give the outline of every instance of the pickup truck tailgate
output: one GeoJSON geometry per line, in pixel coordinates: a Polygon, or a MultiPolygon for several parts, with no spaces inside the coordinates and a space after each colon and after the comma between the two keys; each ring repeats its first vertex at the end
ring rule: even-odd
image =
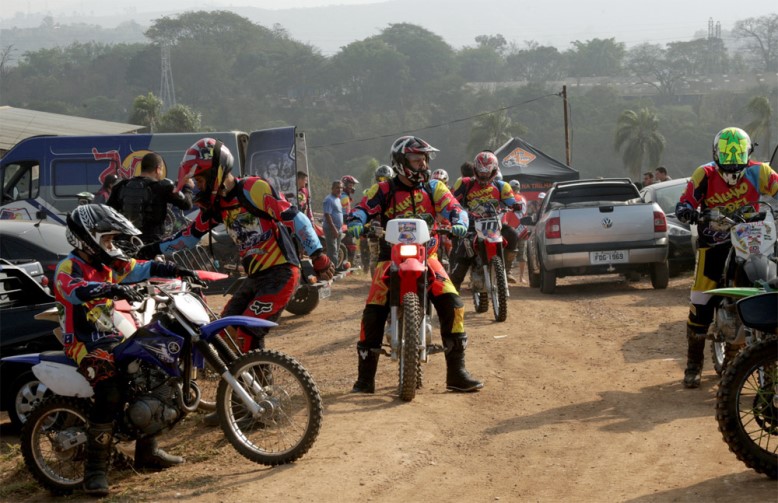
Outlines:
{"type": "Polygon", "coordinates": [[[654,226],[652,204],[600,204],[602,205],[582,207],[577,205],[574,209],[561,208],[559,214],[562,239],[562,245],[586,244],[595,242],[606,243],[623,243],[635,241],[642,241],[654,239],[654,226]]]}

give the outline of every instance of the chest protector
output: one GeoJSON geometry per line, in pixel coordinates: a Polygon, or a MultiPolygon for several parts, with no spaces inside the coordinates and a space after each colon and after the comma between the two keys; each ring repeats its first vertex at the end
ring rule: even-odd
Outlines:
{"type": "Polygon", "coordinates": [[[160,227],[164,227],[164,222],[166,215],[166,203],[162,198],[154,196],[153,185],[159,183],[147,177],[134,177],[127,182],[121,193],[121,199],[122,213],[137,227],[145,234],[154,233],[160,227]]]}

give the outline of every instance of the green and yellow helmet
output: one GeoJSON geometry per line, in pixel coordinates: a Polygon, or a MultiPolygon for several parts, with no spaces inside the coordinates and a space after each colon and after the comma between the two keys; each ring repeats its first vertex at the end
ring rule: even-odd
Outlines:
{"type": "Polygon", "coordinates": [[[723,172],[730,173],[737,173],[743,170],[748,164],[750,154],[753,152],[753,145],[749,136],[746,132],[739,128],[735,127],[728,127],[720,131],[715,137],[713,144],[713,157],[714,161],[723,172]]]}

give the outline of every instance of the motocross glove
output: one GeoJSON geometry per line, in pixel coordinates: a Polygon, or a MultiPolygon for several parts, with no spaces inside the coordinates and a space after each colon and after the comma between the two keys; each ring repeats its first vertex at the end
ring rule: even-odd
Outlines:
{"type": "Polygon", "coordinates": [[[679,221],[692,225],[698,223],[699,218],[699,214],[696,210],[686,203],[677,203],[676,210],[675,214],[679,221]]]}
{"type": "Polygon", "coordinates": [[[456,224],[452,226],[451,230],[452,234],[453,234],[458,237],[464,237],[467,233],[467,229],[468,228],[463,225],[459,224],[456,224]]]}
{"type": "Polygon", "coordinates": [[[320,250],[316,252],[311,258],[315,273],[319,279],[324,281],[332,279],[334,272],[334,266],[327,255],[320,250]]]}
{"type": "Polygon", "coordinates": [[[143,301],[144,297],[141,293],[132,287],[127,285],[115,284],[110,286],[107,296],[117,300],[125,300],[129,302],[139,302],[143,301]]]}
{"type": "Polygon", "coordinates": [[[357,238],[364,232],[364,225],[359,220],[348,222],[348,227],[347,234],[352,237],[357,238]]]}

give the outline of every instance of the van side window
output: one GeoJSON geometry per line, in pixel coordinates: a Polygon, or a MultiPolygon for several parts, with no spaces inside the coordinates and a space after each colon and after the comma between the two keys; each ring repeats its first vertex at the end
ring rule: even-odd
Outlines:
{"type": "Polygon", "coordinates": [[[2,203],[6,203],[21,200],[37,198],[39,194],[40,183],[39,176],[39,166],[37,162],[26,162],[10,164],[4,167],[2,181],[2,203]]]}
{"type": "Polygon", "coordinates": [[[110,161],[106,160],[82,159],[59,159],[52,162],[52,184],[54,197],[75,197],[78,193],[85,192],[95,192],[100,189],[101,183],[98,178],[102,172],[109,167],[110,161]]]}

